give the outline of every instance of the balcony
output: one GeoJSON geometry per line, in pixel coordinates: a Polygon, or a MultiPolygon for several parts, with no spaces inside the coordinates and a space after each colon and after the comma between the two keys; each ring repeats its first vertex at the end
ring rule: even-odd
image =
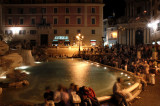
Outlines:
{"type": "Polygon", "coordinates": [[[49,23],[42,23],[44,24],[41,23],[39,24],[37,24],[37,28],[51,28],[51,24],[49,23]]]}

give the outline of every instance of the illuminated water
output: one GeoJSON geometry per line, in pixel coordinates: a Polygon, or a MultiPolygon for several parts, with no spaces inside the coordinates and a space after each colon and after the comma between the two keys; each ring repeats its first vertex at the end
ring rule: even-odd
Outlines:
{"type": "Polygon", "coordinates": [[[78,59],[60,59],[58,60],[53,60],[53,62],[43,63],[42,63],[38,65],[27,69],[28,70],[25,71],[30,72],[29,78],[28,78],[30,83],[29,87],[18,89],[9,89],[4,91],[2,96],[0,100],[6,103],[17,101],[27,101],[37,103],[42,103],[44,102],[43,98],[43,94],[46,86],[50,86],[53,91],[57,90],[57,85],[60,84],[64,85],[64,86],[68,87],[71,82],[72,82],[80,86],[87,86],[92,87],[95,92],[96,92],[97,96],[111,95],[112,93],[112,89],[113,85],[116,80],[117,77],[120,76],[125,80],[124,85],[125,87],[129,86],[128,83],[134,84],[134,78],[128,78],[127,74],[120,75],[123,74],[119,71],[116,71],[112,69],[100,66],[96,64],[91,63],[78,59]]]}

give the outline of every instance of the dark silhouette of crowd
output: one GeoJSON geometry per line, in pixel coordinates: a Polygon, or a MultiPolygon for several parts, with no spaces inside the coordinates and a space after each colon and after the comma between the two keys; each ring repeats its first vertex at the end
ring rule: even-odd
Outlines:
{"type": "Polygon", "coordinates": [[[50,87],[46,87],[46,92],[44,93],[45,105],[46,106],[100,106],[100,105],[96,97],[96,95],[93,89],[89,87],[84,86],[80,87],[79,86],[74,84],[75,83],[71,83],[69,88],[68,89],[65,87],[61,85],[59,85],[57,90],[55,92],[51,91],[50,87]]]}
{"type": "Polygon", "coordinates": [[[107,45],[105,48],[98,47],[86,49],[83,50],[81,57],[86,60],[89,60],[97,62],[114,67],[126,70],[134,73],[138,75],[146,81],[154,84],[154,81],[152,81],[154,75],[152,74],[157,74],[157,73],[159,69],[158,61],[157,61],[160,57],[160,46],[158,45],[146,45],[130,46],[122,45],[116,44],[118,45],[113,45],[110,49],[107,45]],[[156,54],[157,52],[157,56],[156,54]]]}

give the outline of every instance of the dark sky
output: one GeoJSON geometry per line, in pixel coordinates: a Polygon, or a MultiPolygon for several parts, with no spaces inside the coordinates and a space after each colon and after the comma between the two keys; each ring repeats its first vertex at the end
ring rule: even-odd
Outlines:
{"type": "Polygon", "coordinates": [[[125,5],[126,7],[125,2],[124,0],[103,0],[105,4],[104,11],[104,18],[108,18],[108,16],[112,16],[114,10],[115,14],[116,19],[117,18],[125,15],[125,5]]]}

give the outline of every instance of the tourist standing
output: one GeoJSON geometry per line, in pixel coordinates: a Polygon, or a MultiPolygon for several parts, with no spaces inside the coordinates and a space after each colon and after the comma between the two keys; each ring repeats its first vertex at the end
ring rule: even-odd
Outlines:
{"type": "Polygon", "coordinates": [[[46,87],[46,92],[44,93],[45,105],[46,106],[55,106],[54,103],[53,97],[54,95],[53,91],[50,90],[50,87],[46,87]]]}

